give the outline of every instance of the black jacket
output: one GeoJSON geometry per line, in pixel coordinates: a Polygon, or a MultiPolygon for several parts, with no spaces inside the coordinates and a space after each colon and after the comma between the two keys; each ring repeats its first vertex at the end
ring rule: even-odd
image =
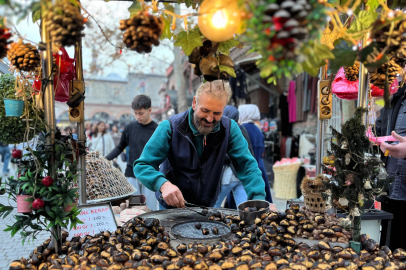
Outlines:
{"type": "Polygon", "coordinates": [[[111,160],[115,158],[129,145],[129,159],[127,160],[127,164],[125,172],[125,176],[135,178],[133,170],[133,165],[135,160],[139,158],[146,144],[154,132],[158,125],[156,122],[152,121],[147,125],[143,125],[136,121],[126,126],[123,132],[119,143],[106,157],[106,159],[111,160]]]}
{"type": "MultiPolygon", "coordinates": [[[[395,128],[397,118],[401,105],[406,93],[406,84],[396,92],[393,96],[391,100],[391,108],[381,108],[380,115],[376,121],[376,136],[389,136],[395,128]]],[[[383,162],[386,162],[386,158],[383,158],[383,162]]]]}

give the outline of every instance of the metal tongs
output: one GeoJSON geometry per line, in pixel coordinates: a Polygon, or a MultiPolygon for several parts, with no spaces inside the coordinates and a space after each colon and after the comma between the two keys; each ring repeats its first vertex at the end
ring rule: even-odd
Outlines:
{"type": "Polygon", "coordinates": [[[200,215],[205,216],[206,216],[208,212],[207,207],[203,206],[196,205],[191,203],[185,202],[184,201],[185,207],[185,209],[192,211],[200,215]],[[197,211],[189,207],[194,207],[201,208],[202,210],[202,212],[197,211]]]}
{"type": "MultiPolygon", "coordinates": [[[[185,209],[188,210],[189,210],[203,216],[206,216],[208,212],[207,207],[203,206],[201,206],[186,202],[184,202],[185,206],[185,209]],[[203,211],[201,212],[195,210],[189,207],[195,207],[203,209],[203,211]]],[[[159,200],[163,200],[163,197],[161,193],[159,200]]]]}

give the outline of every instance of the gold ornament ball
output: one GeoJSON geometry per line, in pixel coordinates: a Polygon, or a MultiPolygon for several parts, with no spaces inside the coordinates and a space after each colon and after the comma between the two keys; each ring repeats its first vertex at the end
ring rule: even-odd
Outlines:
{"type": "Polygon", "coordinates": [[[222,42],[231,39],[239,30],[241,26],[241,19],[242,9],[238,5],[238,1],[232,0],[205,0],[201,5],[199,12],[198,23],[199,28],[202,34],[208,39],[214,42],[222,42]]]}

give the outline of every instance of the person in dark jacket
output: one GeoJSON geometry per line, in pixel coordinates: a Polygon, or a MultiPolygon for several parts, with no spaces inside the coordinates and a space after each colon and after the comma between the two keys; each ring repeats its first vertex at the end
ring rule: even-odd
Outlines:
{"type": "Polygon", "coordinates": [[[261,173],[255,160],[248,150],[248,145],[235,121],[222,117],[223,111],[231,96],[231,91],[228,84],[221,80],[203,83],[198,89],[193,100],[192,108],[187,111],[173,116],[169,120],[162,121],[146,145],[140,157],[134,164],[134,175],[148,188],[155,191],[160,204],[160,209],[167,209],[172,207],[185,208],[184,201],[198,205],[212,207],[216,202],[220,191],[221,179],[221,174],[225,160],[226,154],[230,157],[238,177],[246,190],[248,199],[264,200],[265,194],[261,173]]]}
{"type": "MultiPolygon", "coordinates": [[[[383,161],[385,164],[387,172],[389,175],[394,177],[394,181],[390,187],[388,196],[383,198],[381,204],[383,210],[391,213],[395,216],[392,221],[391,228],[390,243],[389,247],[393,250],[400,248],[406,248],[406,235],[403,230],[406,219],[404,213],[406,206],[406,160],[390,156],[390,150],[388,156],[382,155],[383,161]]],[[[376,122],[376,130],[377,136],[388,136],[394,131],[401,137],[406,137],[406,85],[405,85],[392,96],[390,108],[382,108],[379,116],[376,122]]],[[[381,244],[383,244],[386,238],[387,222],[383,222],[382,227],[381,244]]],[[[382,149],[386,151],[385,145],[382,149]]]]}
{"type": "MultiPolygon", "coordinates": [[[[221,191],[216,202],[214,206],[216,208],[220,208],[225,198],[230,192],[234,195],[232,199],[236,202],[232,205],[238,205],[243,202],[247,201],[247,195],[241,182],[236,176],[236,172],[230,158],[227,155],[226,158],[222,173],[221,186],[221,191]]],[[[237,108],[233,106],[227,105],[224,110],[223,115],[237,122],[239,118],[239,113],[237,108]]],[[[243,127],[239,125],[242,133],[248,144],[250,152],[253,156],[253,151],[248,132],[243,127]]],[[[231,203],[229,198],[229,205],[231,203]]]]}
{"type": "Polygon", "coordinates": [[[264,142],[265,138],[260,129],[256,126],[255,122],[260,120],[260,114],[259,110],[257,106],[253,104],[247,104],[245,105],[240,105],[238,109],[240,114],[239,121],[242,126],[248,131],[251,143],[254,150],[254,156],[262,173],[262,177],[265,185],[266,199],[268,202],[272,203],[272,198],[269,184],[264,163],[262,157],[263,152],[264,154],[265,147],[264,142]]]}
{"type": "Polygon", "coordinates": [[[133,163],[140,157],[145,145],[151,137],[158,125],[150,118],[151,108],[151,99],[145,95],[139,95],[134,98],[131,106],[134,112],[136,120],[125,127],[118,145],[105,157],[109,160],[113,160],[129,146],[129,155],[127,161],[127,166],[125,171],[125,175],[130,183],[137,189],[134,195],[146,195],[146,204],[149,209],[153,211],[158,210],[158,203],[153,192],[144,186],[135,176],[133,170],[133,163]]]}
{"type": "MultiPolygon", "coordinates": [[[[8,167],[11,156],[11,151],[9,146],[8,143],[0,142],[0,155],[2,156],[3,166],[3,176],[7,177],[9,173],[9,169],[8,167]]],[[[0,178],[1,180],[1,176],[0,178]]]]}

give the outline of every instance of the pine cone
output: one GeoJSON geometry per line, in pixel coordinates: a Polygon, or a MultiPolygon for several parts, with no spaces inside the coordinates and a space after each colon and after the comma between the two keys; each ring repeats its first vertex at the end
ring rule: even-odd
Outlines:
{"type": "Polygon", "coordinates": [[[388,63],[386,63],[380,67],[374,72],[370,75],[370,82],[374,85],[382,89],[383,89],[385,85],[386,75],[385,76],[387,68],[388,70],[388,84],[391,85],[394,81],[399,73],[401,72],[402,68],[396,62],[396,58],[392,58],[388,63]]]}
{"type": "Polygon", "coordinates": [[[274,58],[279,60],[284,59],[295,59],[297,55],[293,52],[300,42],[306,40],[308,34],[308,30],[306,26],[307,22],[306,17],[311,9],[311,6],[307,0],[288,0],[284,1],[278,0],[277,3],[270,3],[265,11],[266,15],[263,20],[263,23],[267,23],[272,22],[272,23],[269,29],[269,33],[275,33],[270,40],[270,47],[278,46],[282,46],[283,48],[277,55],[273,55],[274,58]]]}
{"type": "Polygon", "coordinates": [[[125,43],[126,47],[136,51],[139,53],[150,53],[152,50],[152,45],[158,46],[160,44],[159,39],[162,34],[164,25],[162,18],[151,15],[144,11],[141,11],[129,19],[125,20],[120,20],[120,30],[126,30],[123,34],[123,42],[125,43]]]}
{"type": "Polygon", "coordinates": [[[406,37],[404,36],[406,33],[406,20],[392,19],[395,18],[399,18],[403,16],[403,11],[399,10],[398,11],[394,11],[396,15],[392,18],[380,18],[375,21],[372,28],[371,37],[381,48],[386,48],[384,47],[389,46],[387,53],[395,52],[396,57],[405,58],[406,56],[405,45],[406,47],[406,37]],[[391,32],[391,23],[389,22],[393,22],[394,26],[393,30],[391,32]]]}
{"type": "Polygon", "coordinates": [[[358,80],[359,76],[359,68],[360,66],[358,61],[356,61],[353,66],[348,66],[344,67],[344,71],[345,73],[346,79],[350,81],[354,81],[358,80]]]}
{"type": "Polygon", "coordinates": [[[84,30],[84,19],[80,12],[78,7],[69,0],[63,0],[57,2],[47,10],[43,13],[43,19],[51,36],[52,40],[58,48],[68,46],[75,45],[75,43],[81,41],[81,38],[85,35],[81,32],[84,30]]]}
{"type": "Polygon", "coordinates": [[[29,43],[24,43],[21,39],[16,43],[12,43],[7,53],[7,56],[13,66],[22,71],[32,71],[40,65],[40,56],[38,51],[35,46],[34,46],[29,43]]]}
{"type": "Polygon", "coordinates": [[[10,43],[9,38],[11,37],[11,33],[7,31],[9,30],[0,26],[0,59],[4,58],[7,54],[7,49],[8,51],[7,45],[10,43]]]}

